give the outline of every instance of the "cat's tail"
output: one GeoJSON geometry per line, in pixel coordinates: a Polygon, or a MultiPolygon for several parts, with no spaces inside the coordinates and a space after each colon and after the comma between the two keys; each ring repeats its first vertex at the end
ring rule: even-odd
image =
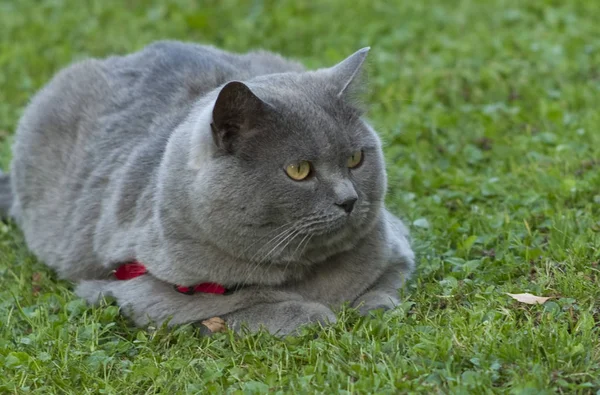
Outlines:
{"type": "Polygon", "coordinates": [[[0,171],[0,219],[8,218],[9,214],[13,201],[13,197],[11,189],[10,175],[0,171]]]}

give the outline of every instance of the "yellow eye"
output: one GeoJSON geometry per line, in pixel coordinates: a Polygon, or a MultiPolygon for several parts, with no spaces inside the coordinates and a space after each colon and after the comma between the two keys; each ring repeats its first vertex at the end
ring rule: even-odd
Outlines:
{"type": "Polygon", "coordinates": [[[294,180],[299,181],[306,179],[309,175],[311,171],[311,166],[309,162],[305,161],[302,161],[295,164],[291,164],[286,167],[286,172],[288,176],[294,180]]]}
{"type": "Polygon", "coordinates": [[[355,168],[362,164],[363,156],[363,152],[361,151],[355,151],[348,159],[347,164],[348,168],[355,168]]]}

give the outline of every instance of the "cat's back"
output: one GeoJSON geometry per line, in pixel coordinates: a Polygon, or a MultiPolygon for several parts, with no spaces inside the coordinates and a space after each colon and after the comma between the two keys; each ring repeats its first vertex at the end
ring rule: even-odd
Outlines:
{"type": "Polygon", "coordinates": [[[111,80],[112,86],[126,87],[140,99],[147,98],[162,100],[177,96],[184,89],[186,98],[198,98],[231,80],[247,80],[257,76],[292,71],[296,72],[303,71],[303,66],[273,53],[261,50],[240,54],[224,51],[211,46],[173,41],[159,41],[147,46],[142,50],[127,56],[119,56],[107,58],[103,65],[111,80]]]}
{"type": "Polygon", "coordinates": [[[142,51],[123,57],[108,58],[109,63],[114,59],[124,68],[139,66],[147,66],[152,76],[164,80],[174,73],[190,73],[200,80],[195,83],[204,82],[203,88],[211,90],[231,80],[246,80],[261,75],[288,72],[297,72],[304,71],[304,67],[300,63],[286,59],[274,53],[262,50],[256,50],[241,54],[225,51],[211,46],[175,41],[159,41],[145,47],[142,51]]]}
{"type": "Polygon", "coordinates": [[[298,63],[290,61],[270,52],[262,51],[256,51],[240,54],[229,52],[210,46],[174,41],[159,41],[145,47],[141,51],[125,56],[118,56],[107,58],[104,65],[117,81],[121,78],[144,76],[145,86],[156,93],[165,94],[160,88],[167,87],[172,88],[174,83],[188,83],[194,85],[199,93],[210,91],[230,80],[246,80],[259,75],[270,74],[291,71],[302,71],[303,67],[298,63]]]}

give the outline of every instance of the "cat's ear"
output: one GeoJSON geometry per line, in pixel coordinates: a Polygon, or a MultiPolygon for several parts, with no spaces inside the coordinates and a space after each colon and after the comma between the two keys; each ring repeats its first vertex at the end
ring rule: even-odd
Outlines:
{"type": "Polygon", "coordinates": [[[364,76],[363,65],[370,48],[371,47],[366,47],[359,50],[347,58],[331,68],[327,69],[328,77],[333,84],[336,96],[340,98],[353,97],[361,87],[362,88],[361,80],[364,76]]]}
{"type": "Polygon", "coordinates": [[[213,107],[211,127],[214,141],[217,146],[227,152],[233,152],[235,142],[241,137],[249,137],[253,128],[270,105],[263,101],[257,96],[252,91],[248,86],[241,82],[237,81],[233,81],[226,84],[221,90],[213,107]]]}

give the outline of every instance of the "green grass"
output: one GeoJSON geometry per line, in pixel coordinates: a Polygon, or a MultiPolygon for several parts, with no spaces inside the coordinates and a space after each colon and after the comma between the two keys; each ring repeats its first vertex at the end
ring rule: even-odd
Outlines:
{"type": "Polygon", "coordinates": [[[72,294],[70,284],[60,281],[27,251],[21,234],[12,223],[0,227],[0,393],[75,393],[262,393],[267,391],[297,393],[377,392],[470,393],[596,393],[600,388],[600,11],[598,1],[490,0],[367,1],[334,0],[313,5],[299,1],[208,1],[203,5],[191,0],[151,1],[2,0],[0,6],[0,166],[8,166],[10,138],[29,97],[59,69],[75,59],[134,51],[155,39],[170,38],[205,42],[239,52],[259,46],[297,58],[312,68],[329,65],[363,46],[370,45],[370,117],[386,142],[390,185],[388,205],[412,225],[420,265],[416,277],[403,292],[404,302],[397,310],[367,320],[345,310],[338,324],[328,329],[308,328],[300,337],[280,340],[264,334],[240,337],[224,333],[205,339],[186,326],[170,332],[160,328],[144,330],[131,327],[114,306],[88,308],[72,294]],[[554,297],[543,306],[523,305],[505,294],[525,292],[554,297]]]}

